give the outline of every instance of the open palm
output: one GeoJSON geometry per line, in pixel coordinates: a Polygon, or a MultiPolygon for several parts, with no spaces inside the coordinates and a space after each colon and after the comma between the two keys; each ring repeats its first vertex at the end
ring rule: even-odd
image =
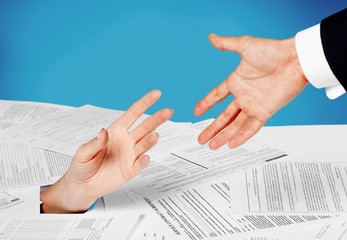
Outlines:
{"type": "Polygon", "coordinates": [[[268,39],[256,38],[247,36],[239,37],[221,37],[211,34],[209,37],[211,42],[217,49],[235,52],[241,54],[242,60],[238,67],[231,73],[227,79],[215,88],[205,97],[198,103],[194,110],[195,114],[199,116],[206,112],[217,103],[223,100],[232,93],[234,95],[234,99],[222,113],[199,135],[199,143],[204,144],[210,141],[209,145],[211,149],[216,149],[227,143],[231,147],[235,147],[241,145],[258,132],[268,119],[277,111],[299,95],[308,83],[301,69],[296,53],[294,39],[290,39],[281,41],[268,39]]]}
{"type": "Polygon", "coordinates": [[[115,190],[127,182],[141,172],[149,163],[149,156],[145,154],[148,150],[156,144],[159,138],[158,133],[152,131],[169,119],[174,112],[170,109],[162,109],[146,119],[130,131],[129,129],[144,112],[160,98],[161,92],[156,90],[147,94],[134,104],[118,119],[107,128],[100,131],[98,137],[80,146],[75,155],[68,170],[60,180],[48,189],[41,193],[41,199],[44,203],[44,210],[51,213],[76,212],[84,211],[89,208],[96,199],[115,190]],[[72,203],[63,199],[73,199],[72,203]]]}
{"type": "Polygon", "coordinates": [[[116,121],[106,129],[102,129],[99,134],[99,137],[81,146],[77,152],[68,173],[79,185],[83,187],[88,195],[93,198],[97,198],[118,188],[141,172],[149,163],[149,155],[142,155],[147,151],[158,141],[159,137],[158,133],[152,133],[158,126],[168,120],[172,115],[172,110],[168,109],[164,109],[156,113],[145,120],[130,132],[129,129],[138,118],[153,104],[160,98],[160,91],[154,91],[149,93],[133,105],[116,121]]]}

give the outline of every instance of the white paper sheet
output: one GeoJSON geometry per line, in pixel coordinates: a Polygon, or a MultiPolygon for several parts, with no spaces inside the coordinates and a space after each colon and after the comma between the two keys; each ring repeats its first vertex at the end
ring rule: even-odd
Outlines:
{"type": "Polygon", "coordinates": [[[330,220],[332,221],[328,223],[320,224],[320,222],[308,224],[306,224],[306,228],[298,229],[293,231],[275,232],[269,233],[269,235],[255,236],[250,236],[243,239],[244,240],[290,240],[294,239],[317,240],[340,240],[347,239],[347,216],[341,216],[330,220]]]}
{"type": "Polygon", "coordinates": [[[230,201],[229,188],[227,181],[220,181],[204,186],[191,189],[175,195],[164,197],[158,200],[154,200],[144,197],[140,203],[139,197],[132,198],[144,208],[148,208],[156,217],[156,221],[166,224],[166,229],[176,236],[177,239],[196,239],[219,238],[228,239],[228,236],[237,239],[250,234],[284,231],[303,228],[307,223],[324,219],[331,219],[336,216],[330,215],[301,215],[297,214],[287,215],[261,215],[257,214],[231,215],[229,208],[230,201]]]}
{"type": "Polygon", "coordinates": [[[296,161],[312,161],[313,158],[315,162],[333,162],[347,155],[347,151],[345,138],[347,130],[347,125],[313,125],[309,126],[289,126],[263,127],[254,138],[260,141],[283,150],[289,153],[289,158],[292,158],[296,161]]]}
{"type": "Polygon", "coordinates": [[[30,144],[36,147],[53,151],[73,156],[80,145],[96,137],[100,129],[107,127],[123,113],[120,111],[115,111],[86,105],[82,107],[74,109],[42,119],[33,121],[29,123],[22,125],[7,133],[7,140],[9,137],[14,141],[18,141],[30,144]]]}
{"type": "Polygon", "coordinates": [[[190,127],[193,129],[197,130],[198,132],[199,130],[199,134],[209,125],[215,120],[213,118],[209,118],[211,119],[208,119],[201,121],[193,123],[190,127]]]}
{"type": "Polygon", "coordinates": [[[7,192],[0,192],[0,212],[2,212],[2,210],[10,208],[23,203],[23,200],[16,196],[7,192]]]}
{"type": "Polygon", "coordinates": [[[215,180],[254,165],[263,163],[272,159],[284,158],[288,155],[282,151],[255,141],[251,141],[240,147],[235,149],[230,149],[226,146],[216,151],[212,151],[206,146],[199,145],[196,141],[194,144],[176,151],[175,150],[158,158],[154,158],[151,162],[149,167],[142,173],[126,185],[127,188],[144,196],[149,196],[152,200],[157,199],[161,196],[167,196],[190,188],[194,186],[198,186],[207,182],[215,180]]]}
{"type": "Polygon", "coordinates": [[[254,167],[230,176],[229,184],[232,196],[238,196],[231,203],[231,210],[233,214],[255,213],[255,214],[271,212],[275,214],[292,213],[300,213],[304,214],[311,213],[319,214],[334,213],[347,213],[347,192],[346,188],[347,182],[347,162],[324,163],[308,162],[273,162],[260,166],[254,167]]]}
{"type": "Polygon", "coordinates": [[[72,215],[68,216],[42,216],[39,218],[21,218],[13,219],[9,218],[5,219],[0,219],[0,239],[60,239],[87,239],[99,239],[103,236],[104,231],[111,227],[116,220],[111,217],[88,218],[84,218],[72,215]]]}
{"type": "Polygon", "coordinates": [[[11,101],[4,100],[0,100],[0,130],[10,129],[14,127],[34,120],[39,119],[65,111],[74,108],[67,106],[36,102],[11,101]]]}
{"type": "MultiPolygon", "coordinates": [[[[103,239],[107,240],[112,239],[128,240],[128,236],[131,234],[141,215],[137,213],[117,214],[112,214],[105,212],[91,210],[84,214],[39,214],[39,201],[35,204],[36,210],[36,214],[27,214],[24,210],[24,212],[11,215],[0,215],[0,239],[44,239],[69,240],[73,239],[84,240],[96,240],[103,239]]],[[[36,194],[31,194],[36,196],[37,200],[39,195],[39,188],[36,188],[36,194]]]]}
{"type": "Polygon", "coordinates": [[[290,236],[294,237],[297,239],[301,238],[302,239],[307,239],[334,240],[338,240],[347,239],[347,218],[346,216],[342,216],[338,218],[333,222],[329,224],[325,224],[324,226],[305,230],[301,230],[284,235],[281,240],[285,240],[294,239],[289,237],[290,236]]]}
{"type": "Polygon", "coordinates": [[[62,154],[42,149],[32,147],[26,144],[16,143],[0,143],[0,191],[19,189],[24,187],[28,187],[37,185],[50,184],[58,180],[65,172],[69,167],[72,157],[67,155],[62,154]]]}
{"type": "Polygon", "coordinates": [[[168,121],[156,129],[160,137],[158,143],[151,149],[147,152],[151,158],[158,157],[170,151],[182,148],[186,146],[191,145],[196,141],[198,132],[191,128],[191,124],[187,123],[179,123],[168,121]]]}
{"type": "MultiPolygon", "coordinates": [[[[92,139],[97,136],[100,129],[108,127],[112,123],[124,113],[123,111],[111,110],[88,105],[67,111],[62,113],[22,125],[4,135],[3,141],[18,141],[29,144],[36,147],[73,156],[80,145],[92,139]]],[[[152,155],[160,155],[169,150],[190,144],[195,137],[196,132],[189,128],[186,123],[181,124],[168,121],[157,129],[160,136],[159,142],[151,152],[152,155]]],[[[132,126],[135,127],[149,115],[142,115],[136,123],[132,126]]]]}
{"type": "Polygon", "coordinates": [[[23,216],[33,216],[39,214],[39,189],[37,187],[33,188],[25,189],[20,191],[2,192],[0,194],[0,218],[5,216],[9,217],[18,216],[18,217],[23,216]]]}
{"type": "Polygon", "coordinates": [[[160,228],[153,219],[152,216],[146,215],[141,215],[141,216],[138,220],[137,224],[135,224],[131,232],[125,240],[175,240],[176,238],[171,235],[167,233],[164,233],[163,228],[160,228]]]}
{"type": "Polygon", "coordinates": [[[133,213],[137,212],[138,213],[145,214],[146,212],[135,204],[135,200],[130,197],[128,193],[124,188],[121,188],[104,196],[104,200],[105,206],[106,211],[118,214],[122,214],[133,213]]]}
{"type": "Polygon", "coordinates": [[[105,208],[106,212],[115,216],[120,215],[139,214],[138,220],[133,226],[131,231],[125,239],[126,240],[138,240],[142,239],[147,240],[169,240],[174,239],[172,233],[170,233],[163,223],[156,221],[155,216],[146,208],[141,207],[136,203],[142,201],[142,197],[141,196],[121,188],[109,194],[104,197],[105,208]]]}
{"type": "MultiPolygon", "coordinates": [[[[143,238],[141,239],[146,240],[173,240],[168,238],[164,235],[166,234],[156,233],[157,232],[152,233],[146,232],[147,233],[143,233],[143,238]]],[[[140,239],[139,237],[138,239],[140,239]]]]}

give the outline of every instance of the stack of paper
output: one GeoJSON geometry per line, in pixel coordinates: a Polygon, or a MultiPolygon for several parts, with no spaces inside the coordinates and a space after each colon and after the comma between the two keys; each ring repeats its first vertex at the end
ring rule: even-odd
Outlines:
{"type": "MultiPolygon", "coordinates": [[[[342,239],[346,231],[347,217],[342,216],[347,210],[347,163],[341,159],[311,159],[307,161],[299,151],[269,141],[261,134],[237,149],[230,149],[225,146],[215,152],[197,143],[197,136],[213,119],[195,123],[169,121],[158,128],[160,141],[150,152],[151,162],[149,167],[123,187],[99,200],[96,208],[84,214],[66,215],[39,215],[39,186],[53,184],[65,173],[77,148],[97,135],[100,129],[107,127],[124,112],[87,105],[77,108],[49,104],[0,100],[0,239],[35,239],[39,237],[46,239],[168,239],[277,239],[286,239],[305,236],[305,239],[342,239]]],[[[135,125],[147,116],[143,116],[135,125]]]]}

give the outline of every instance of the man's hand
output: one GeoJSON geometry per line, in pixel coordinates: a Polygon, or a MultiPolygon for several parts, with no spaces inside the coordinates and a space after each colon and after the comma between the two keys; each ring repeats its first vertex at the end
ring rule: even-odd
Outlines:
{"type": "Polygon", "coordinates": [[[69,169],[66,173],[60,180],[45,191],[41,193],[41,200],[44,203],[43,210],[50,213],[78,212],[87,210],[97,198],[115,190],[127,182],[138,174],[149,165],[149,156],[144,153],[156,144],[159,138],[158,133],[152,131],[169,119],[174,112],[170,109],[164,109],[157,112],[145,120],[130,132],[129,129],[138,118],[152,105],[160,98],[161,92],[156,90],[147,94],[141,99],[130,107],[122,116],[106,129],[102,129],[97,137],[89,142],[81,145],[73,159],[69,169]]]}
{"type": "Polygon", "coordinates": [[[217,49],[235,52],[239,53],[243,59],[234,72],[232,72],[226,80],[216,87],[196,105],[194,112],[198,117],[207,111],[217,103],[223,100],[232,93],[234,95],[234,99],[222,113],[200,135],[198,139],[199,143],[204,144],[210,141],[209,146],[212,149],[217,149],[227,143],[231,148],[239,146],[255,135],[270,117],[300,94],[308,82],[304,75],[299,62],[296,51],[294,38],[280,41],[278,40],[255,38],[247,36],[237,37],[220,37],[210,33],[209,38],[211,42],[217,49]]]}

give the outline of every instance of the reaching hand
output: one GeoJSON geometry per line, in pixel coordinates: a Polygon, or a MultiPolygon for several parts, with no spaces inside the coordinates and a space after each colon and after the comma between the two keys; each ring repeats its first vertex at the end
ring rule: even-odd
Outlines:
{"type": "Polygon", "coordinates": [[[200,135],[198,139],[199,143],[204,144],[210,141],[209,146],[212,149],[217,149],[227,143],[231,148],[239,146],[255,135],[270,117],[300,94],[308,82],[303,73],[297,56],[294,38],[282,41],[269,39],[255,38],[247,36],[237,37],[220,37],[210,33],[209,38],[211,42],[217,49],[230,51],[239,53],[243,59],[234,72],[232,72],[226,80],[216,87],[196,105],[194,112],[198,117],[207,111],[217,103],[223,100],[232,93],[234,95],[234,99],[228,106],[200,135]]]}
{"type": "Polygon", "coordinates": [[[169,119],[173,113],[171,109],[164,109],[157,112],[145,120],[130,132],[129,129],[138,118],[152,105],[158,100],[161,94],[160,91],[152,91],[130,107],[122,116],[106,129],[101,130],[98,137],[85,144],[81,145],[73,159],[69,169],[61,179],[47,190],[41,193],[41,199],[44,203],[44,208],[45,212],[76,212],[85,210],[98,198],[118,188],[134,177],[149,165],[149,156],[143,154],[155,145],[159,138],[158,133],[153,132],[157,127],[169,119]],[[65,198],[65,205],[59,200],[58,194],[65,198]],[[55,196],[56,200],[51,198],[55,196]]]}

